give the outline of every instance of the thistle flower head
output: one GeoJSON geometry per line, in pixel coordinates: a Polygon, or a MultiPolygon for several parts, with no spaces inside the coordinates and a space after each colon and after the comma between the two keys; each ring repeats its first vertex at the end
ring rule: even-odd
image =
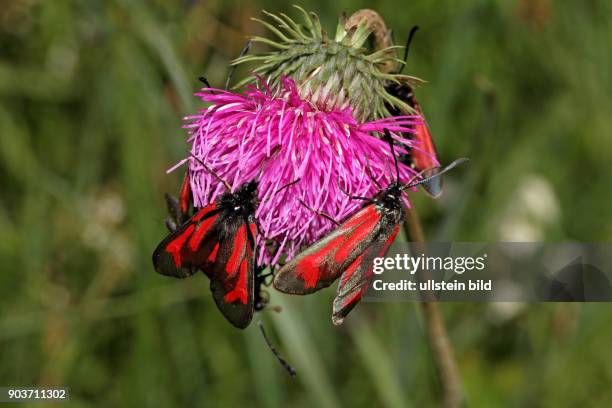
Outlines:
{"type": "MultiPolygon", "coordinates": [[[[334,224],[324,214],[341,222],[364,204],[348,196],[373,197],[378,191],[396,180],[393,157],[389,145],[379,137],[387,129],[398,143],[396,153],[406,153],[406,148],[419,149],[418,143],[409,138],[415,126],[423,122],[415,115],[391,116],[388,108],[407,113],[413,112],[406,103],[386,92],[388,84],[409,78],[383,72],[382,65],[390,61],[396,64],[393,48],[386,48],[370,53],[363,47],[372,30],[360,23],[347,30],[341,19],[335,39],[328,38],[322,29],[316,16],[299,8],[304,15],[304,24],[298,24],[283,14],[279,16],[268,14],[279,26],[265,25],[279,37],[279,42],[257,37],[253,40],[271,45],[274,50],[268,54],[250,55],[239,58],[235,63],[256,62],[255,73],[237,86],[240,92],[206,88],[195,94],[210,106],[188,117],[186,127],[190,134],[191,154],[200,160],[185,159],[180,164],[188,161],[190,178],[195,207],[204,207],[226,191],[224,185],[201,165],[201,160],[236,189],[248,181],[257,180],[259,205],[256,214],[259,229],[257,240],[257,264],[272,265],[291,258],[305,245],[311,244],[333,228],[334,224]]],[[[410,167],[399,163],[399,180],[407,183],[415,174],[410,167]]]]}
{"type": "MultiPolygon", "coordinates": [[[[302,98],[294,81],[288,78],[282,78],[282,88],[274,93],[263,79],[257,87],[249,85],[243,94],[216,89],[204,88],[196,95],[211,105],[196,115],[187,117],[192,153],[235,188],[252,180],[259,180],[258,195],[260,202],[256,216],[260,228],[258,236],[258,264],[276,264],[284,253],[290,258],[304,245],[312,243],[332,228],[334,223],[318,213],[324,213],[339,221],[345,219],[364,203],[351,198],[345,193],[372,198],[379,190],[376,183],[384,187],[395,180],[394,161],[387,143],[375,136],[389,129],[394,139],[415,148],[413,141],[401,135],[412,132],[412,126],[421,121],[416,116],[402,116],[361,123],[353,115],[351,107],[322,110],[308,100],[302,98]]],[[[196,160],[188,160],[195,207],[205,206],[225,191],[223,185],[196,160]]],[[[410,167],[400,164],[400,179],[407,182],[415,174],[410,167]]]]}

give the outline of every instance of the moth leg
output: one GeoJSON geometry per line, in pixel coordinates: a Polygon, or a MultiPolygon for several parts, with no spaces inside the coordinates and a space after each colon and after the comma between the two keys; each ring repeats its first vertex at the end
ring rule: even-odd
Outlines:
{"type": "Polygon", "coordinates": [[[357,196],[352,195],[345,190],[340,184],[339,179],[337,185],[341,192],[348,196],[349,198],[354,199],[366,201],[371,201],[371,199],[365,197],[357,196]]]}
{"type": "Polygon", "coordinates": [[[373,175],[372,170],[370,166],[369,160],[367,155],[365,155],[366,164],[366,168],[369,176],[370,178],[379,190],[382,190],[383,188],[375,178],[373,175]]]}
{"type": "Polygon", "coordinates": [[[340,223],[333,218],[333,217],[326,213],[314,209],[308,205],[302,200],[298,198],[298,201],[305,207],[311,211],[327,219],[333,223],[337,226],[341,225],[340,224],[340,223]]]}
{"type": "Polygon", "coordinates": [[[279,362],[291,377],[296,377],[296,371],[280,354],[272,344],[268,337],[266,332],[260,319],[257,323],[265,342],[270,350],[279,362]]]}
{"type": "Polygon", "coordinates": [[[261,285],[255,294],[254,305],[254,310],[256,311],[260,311],[264,309],[268,304],[270,300],[270,297],[268,292],[261,289],[261,285]]]}

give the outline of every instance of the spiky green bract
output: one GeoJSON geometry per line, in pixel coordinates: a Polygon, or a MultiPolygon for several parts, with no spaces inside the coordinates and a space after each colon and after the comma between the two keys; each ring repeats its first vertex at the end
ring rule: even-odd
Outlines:
{"type": "MultiPolygon", "coordinates": [[[[392,82],[417,82],[416,78],[403,75],[385,73],[380,70],[382,64],[391,60],[396,64],[403,62],[394,58],[396,46],[370,52],[365,45],[372,31],[364,24],[358,25],[356,29],[347,32],[344,27],[343,20],[340,19],[335,37],[331,39],[321,27],[317,14],[307,12],[299,6],[295,6],[303,15],[303,24],[299,24],[283,13],[276,15],[263,11],[273,23],[256,19],[277,36],[276,40],[260,37],[253,37],[252,41],[266,44],[274,50],[268,53],[242,56],[232,63],[237,64],[253,62],[259,65],[253,71],[262,76],[273,89],[280,89],[282,77],[290,77],[297,83],[301,98],[309,100],[320,109],[325,110],[351,108],[356,119],[365,122],[391,116],[387,105],[391,105],[404,112],[413,113],[411,107],[385,90],[385,86],[392,82]]],[[[243,85],[248,79],[237,86],[243,85]]]]}

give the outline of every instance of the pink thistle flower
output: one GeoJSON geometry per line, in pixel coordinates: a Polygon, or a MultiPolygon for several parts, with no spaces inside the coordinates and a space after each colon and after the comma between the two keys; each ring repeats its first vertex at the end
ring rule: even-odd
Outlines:
{"type": "MultiPolygon", "coordinates": [[[[315,105],[309,97],[301,97],[298,88],[293,80],[283,77],[281,86],[274,93],[261,78],[260,87],[248,86],[243,94],[203,87],[196,95],[211,105],[197,114],[185,118],[189,123],[185,126],[190,134],[191,152],[232,185],[234,189],[251,180],[259,181],[258,196],[260,203],[256,215],[259,226],[257,261],[259,265],[276,265],[284,254],[289,260],[305,245],[311,244],[334,227],[332,222],[311,209],[327,214],[341,222],[363,205],[362,201],[351,199],[342,190],[357,196],[372,197],[380,190],[376,183],[384,187],[395,180],[394,162],[388,144],[375,136],[388,129],[394,139],[417,150],[416,142],[402,135],[413,132],[412,127],[422,121],[418,116],[398,116],[362,123],[356,120],[349,105],[338,106],[323,101],[315,105]],[[279,191],[284,186],[297,180],[295,184],[279,191]]],[[[188,161],[195,207],[204,207],[225,191],[223,184],[205,170],[197,160],[186,158],[172,169],[188,161]]],[[[410,167],[399,163],[400,181],[408,182],[415,173],[410,167]]],[[[405,149],[398,147],[397,153],[405,153],[405,149]]]]}

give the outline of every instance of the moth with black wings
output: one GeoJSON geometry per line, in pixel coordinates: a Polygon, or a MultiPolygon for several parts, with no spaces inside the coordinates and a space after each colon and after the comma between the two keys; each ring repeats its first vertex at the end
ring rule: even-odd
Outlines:
{"type": "Polygon", "coordinates": [[[157,272],[164,275],[181,278],[190,276],[201,269],[211,280],[211,289],[215,301],[219,309],[229,322],[242,329],[248,326],[253,317],[254,305],[255,268],[253,255],[257,230],[255,218],[257,183],[253,181],[240,186],[233,194],[230,186],[226,184],[227,191],[211,204],[202,208],[161,242],[153,253],[153,263],[157,272]]]}

